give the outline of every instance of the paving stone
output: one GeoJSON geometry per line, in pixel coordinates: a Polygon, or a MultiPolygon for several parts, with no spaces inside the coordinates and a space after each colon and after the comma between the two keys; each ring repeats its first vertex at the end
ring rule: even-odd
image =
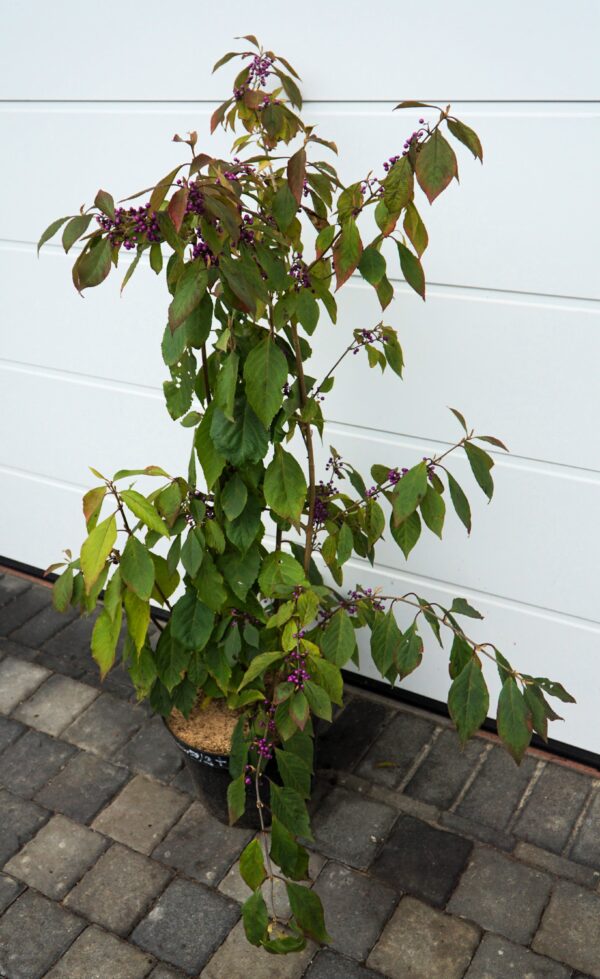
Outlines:
{"type": "Polygon", "coordinates": [[[306,979],[345,979],[381,979],[381,973],[376,973],[341,955],[328,949],[324,949],[318,953],[305,974],[306,979]]]}
{"type": "Polygon", "coordinates": [[[479,823],[502,830],[506,829],[511,817],[524,793],[538,763],[536,759],[526,755],[519,767],[505,749],[499,746],[493,746],[481,769],[456,810],[457,815],[470,819],[475,823],[479,823]]]}
{"type": "Polygon", "coordinates": [[[138,775],[133,778],[113,801],[96,818],[93,824],[94,828],[142,853],[149,854],[156,846],[189,805],[189,798],[171,788],[160,784],[138,775]]]}
{"type": "Polygon", "coordinates": [[[60,901],[108,845],[100,835],[71,821],[60,815],[55,815],[5,866],[4,870],[49,897],[60,901]]]}
{"type": "Polygon", "coordinates": [[[389,718],[392,712],[379,702],[358,697],[351,700],[324,734],[317,740],[316,765],[318,769],[352,770],[379,733],[389,718]]]}
{"type": "Polygon", "coordinates": [[[217,883],[227,871],[253,836],[252,831],[224,825],[209,814],[200,802],[194,802],[153,852],[152,857],[181,871],[187,876],[210,885],[217,883]]]}
{"type": "Polygon", "coordinates": [[[180,770],[183,764],[183,755],[174,740],[166,730],[162,718],[155,717],[145,724],[138,732],[118,753],[115,757],[115,761],[125,765],[135,771],[151,775],[162,780],[169,780],[180,770]]]}
{"type": "Polygon", "coordinates": [[[538,955],[499,936],[486,934],[483,939],[466,974],[464,979],[570,979],[571,971],[559,963],[538,955]]]}
{"type": "Polygon", "coordinates": [[[191,796],[197,796],[198,794],[197,790],[191,775],[188,769],[185,765],[183,767],[170,784],[175,788],[191,796]]]}
{"type": "Polygon", "coordinates": [[[96,619],[99,612],[97,611],[88,616],[79,618],[71,622],[60,633],[45,643],[39,654],[38,661],[49,668],[77,679],[81,678],[90,668],[91,656],[90,647],[92,634],[96,619]]]}
{"type": "MultiPolygon", "coordinates": [[[[36,801],[48,808],[64,814],[81,823],[87,823],[108,803],[129,778],[129,773],[122,767],[114,765],[87,752],[80,752],[36,795],[36,801]]],[[[64,745],[75,751],[75,747],[64,745]]]]}
{"type": "Polygon", "coordinates": [[[31,695],[50,674],[48,670],[37,664],[26,662],[8,654],[0,663],[0,713],[9,714],[23,700],[31,695]]]}
{"type": "Polygon", "coordinates": [[[58,963],[47,975],[47,979],[108,979],[145,979],[155,960],[146,954],[92,925],[81,934],[58,963]]]}
{"type": "Polygon", "coordinates": [[[327,856],[360,869],[366,869],[371,862],[378,848],[387,835],[396,817],[396,812],[391,807],[336,786],[325,798],[312,821],[312,827],[318,849],[327,856]]]}
{"type": "Polygon", "coordinates": [[[97,696],[97,691],[68,677],[53,675],[29,698],[19,706],[13,714],[16,718],[39,730],[56,737],[60,735],[68,726],[97,696]]]}
{"type": "Polygon", "coordinates": [[[560,853],[566,844],[572,829],[582,809],[591,785],[590,778],[566,767],[550,763],[543,770],[513,828],[513,832],[519,837],[555,853],[560,853]]]}
{"type": "Polygon", "coordinates": [[[257,979],[300,979],[306,969],[308,963],[315,953],[315,947],[310,941],[302,952],[276,957],[262,949],[254,947],[247,942],[241,920],[223,942],[201,974],[203,979],[231,979],[240,974],[240,964],[243,963],[243,975],[257,979]]]}
{"type": "MultiPolygon", "coordinates": [[[[0,659],[5,656],[12,655],[18,659],[22,659],[33,662],[38,660],[39,650],[28,647],[4,637],[0,637],[0,659]]],[[[0,617],[2,612],[0,608],[0,617]]]]}
{"type": "Polygon", "coordinates": [[[525,842],[519,842],[515,848],[514,855],[521,861],[530,865],[589,887],[596,887],[600,879],[600,872],[590,867],[579,864],[572,860],[561,857],[525,842]]]}
{"type": "Polygon", "coordinates": [[[108,693],[102,693],[89,708],[74,721],[64,732],[64,738],[86,750],[94,752],[104,757],[111,757],[140,728],[145,719],[145,714],[137,706],[123,702],[108,693]]]}
{"type": "Polygon", "coordinates": [[[76,610],[70,609],[64,613],[59,613],[50,605],[44,608],[18,628],[10,634],[14,641],[36,649],[46,641],[59,632],[78,614],[76,610]]]}
{"type": "Polygon", "coordinates": [[[40,979],[69,946],[85,926],[83,921],[58,905],[31,891],[27,891],[14,902],[0,920],[0,975],[12,979],[40,979]]]}
{"type": "Polygon", "coordinates": [[[2,914],[6,909],[19,895],[24,889],[24,885],[20,882],[4,874],[0,874],[0,914],[2,914]]]}
{"type": "Polygon", "coordinates": [[[16,797],[0,787],[0,867],[44,824],[50,814],[40,807],[31,802],[16,797]]]}
{"type": "Polygon", "coordinates": [[[128,701],[136,701],[135,688],[127,671],[121,662],[116,662],[106,677],[102,678],[98,667],[92,660],[81,678],[82,682],[86,682],[104,692],[112,694],[121,700],[128,701]]]}
{"type": "Polygon", "coordinates": [[[388,979],[462,979],[480,938],[479,930],[473,925],[451,917],[422,903],[407,895],[402,900],[367,961],[367,965],[384,973],[388,979]]]}
{"type": "MultiPolygon", "coordinates": [[[[138,925],[132,935],[132,941],[155,956],[194,975],[200,971],[231,929],[239,916],[239,907],[216,891],[184,879],[177,879],[172,882],[151,911],[138,925]]],[[[246,974],[246,963],[244,959],[244,973],[246,974]]]]}
{"type": "Polygon", "coordinates": [[[430,740],[435,730],[435,724],[418,715],[403,711],[398,713],[386,728],[368,752],[356,770],[359,775],[378,784],[391,788],[397,787],[406,776],[420,752],[430,740]]]}
{"type": "Polygon", "coordinates": [[[371,868],[371,873],[391,886],[398,892],[405,891],[429,901],[436,906],[444,906],[453,890],[468,860],[473,844],[459,836],[438,829],[409,815],[401,815],[397,823],[371,868]]]}
{"type": "Polygon", "coordinates": [[[51,590],[37,586],[30,586],[27,590],[5,605],[0,612],[0,635],[8,636],[22,625],[27,622],[43,609],[51,605],[52,596],[51,590]]]}
{"type": "Polygon", "coordinates": [[[527,945],[535,932],[552,886],[552,879],[545,873],[525,866],[490,848],[478,848],[475,853],[448,905],[448,912],[476,921],[482,928],[527,945]]]}
{"type": "Polygon", "coordinates": [[[326,911],[327,929],[332,939],[331,946],[358,960],[365,960],[397,902],[396,892],[376,880],[337,863],[329,862],[322,871],[313,889],[320,896],[326,911]]]}
{"type": "Polygon", "coordinates": [[[171,874],[166,868],[142,855],[115,843],[109,850],[105,852],[70,893],[64,902],[67,907],[110,931],[125,937],[147,911],[149,907],[171,878],[171,874]]]}
{"type": "Polygon", "coordinates": [[[589,974],[597,979],[600,975],[600,897],[569,882],[560,881],[555,887],[543,917],[540,928],[532,944],[532,948],[537,952],[562,961],[579,970],[589,974]]]}
{"type": "Polygon", "coordinates": [[[481,842],[490,844],[508,852],[512,852],[517,842],[516,838],[510,833],[458,815],[451,812],[444,812],[440,814],[439,821],[442,825],[461,834],[472,838],[481,842]]]}
{"type": "Polygon", "coordinates": [[[31,583],[29,581],[10,574],[4,574],[0,580],[0,607],[12,601],[31,587],[31,583]]]}
{"type": "Polygon", "coordinates": [[[178,970],[173,969],[161,963],[150,973],[149,979],[183,979],[183,974],[178,970]]]}
{"type": "Polygon", "coordinates": [[[441,733],[417,770],[403,790],[407,795],[443,809],[449,808],[460,792],[474,768],[487,750],[487,743],[482,739],[471,740],[462,749],[457,734],[452,729],[445,729],[441,733]]]}
{"type": "Polygon", "coordinates": [[[24,725],[21,724],[15,720],[0,715],[0,753],[10,745],[22,734],[25,729],[24,725]]]}
{"type": "Polygon", "coordinates": [[[581,826],[578,831],[570,851],[570,857],[589,866],[600,870],[600,791],[596,790],[581,826]]]}
{"type": "Polygon", "coordinates": [[[25,798],[30,798],[54,775],[63,767],[74,752],[74,748],[39,731],[29,730],[0,756],[0,783],[10,791],[25,798]]]}
{"type": "MultiPolygon", "coordinates": [[[[230,869],[218,886],[218,890],[242,904],[251,895],[248,886],[241,876],[239,869],[239,860],[230,869]]],[[[283,919],[288,918],[291,913],[284,882],[278,879],[273,882],[273,890],[274,902],[277,915],[283,919]]],[[[308,873],[311,881],[306,883],[309,887],[316,880],[326,861],[322,855],[309,850],[308,873]]],[[[269,882],[265,881],[262,887],[264,899],[268,902],[272,896],[269,882]]]]}

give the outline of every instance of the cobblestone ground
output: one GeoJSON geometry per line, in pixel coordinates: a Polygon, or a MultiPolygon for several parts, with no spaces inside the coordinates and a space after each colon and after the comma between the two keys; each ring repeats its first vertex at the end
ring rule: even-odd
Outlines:
{"type": "Polygon", "coordinates": [[[250,834],[215,822],[196,799],[180,755],[158,720],[136,703],[127,676],[117,668],[101,686],[86,648],[93,623],[54,614],[48,588],[7,573],[0,578],[0,976],[4,979],[178,979],[201,976],[210,979],[382,979],[570,979],[600,976],[600,782],[593,772],[559,763],[540,753],[530,753],[519,769],[490,737],[478,737],[461,753],[452,729],[440,718],[354,691],[322,744],[312,874],[326,908],[332,947],[278,959],[245,944],[239,910],[247,893],[236,864],[250,834]]]}

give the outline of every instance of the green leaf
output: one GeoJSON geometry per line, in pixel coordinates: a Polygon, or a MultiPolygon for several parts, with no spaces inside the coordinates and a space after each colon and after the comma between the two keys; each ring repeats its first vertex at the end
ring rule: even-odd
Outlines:
{"type": "Polygon", "coordinates": [[[551,710],[550,706],[545,699],[542,692],[537,686],[530,684],[525,687],[523,693],[526,705],[530,713],[533,729],[541,736],[544,741],[548,741],[548,710],[551,710]]]}
{"type": "Polygon", "coordinates": [[[152,593],[155,578],[153,561],[146,547],[135,537],[131,535],[128,539],[120,560],[120,570],[122,579],[137,596],[144,601],[148,601],[152,593]]]}
{"type": "Polygon", "coordinates": [[[107,492],[107,485],[102,485],[89,490],[84,496],[82,502],[84,515],[88,531],[90,531],[96,526],[103,502],[107,492]]]}
{"type": "Polygon", "coordinates": [[[404,363],[402,350],[396,332],[391,328],[383,327],[384,345],[384,351],[386,359],[390,367],[398,376],[402,378],[404,363]]]}
{"type": "Polygon", "coordinates": [[[269,652],[261,653],[254,657],[245,673],[241,682],[238,687],[238,691],[253,681],[256,677],[260,676],[270,669],[276,663],[284,659],[285,655],[281,650],[274,652],[269,652]]]}
{"type": "Polygon", "coordinates": [[[232,826],[241,816],[245,810],[246,797],[245,778],[244,773],[229,783],[227,791],[227,798],[229,822],[232,826]]]}
{"type": "MultiPolygon", "coordinates": [[[[271,832],[271,849],[270,854],[271,858],[281,869],[286,876],[294,880],[308,880],[308,852],[294,840],[292,835],[276,816],[272,819],[271,832]]],[[[298,733],[295,737],[302,737],[298,733]]]]}
{"type": "Polygon", "coordinates": [[[112,195],[108,192],[101,189],[97,192],[94,202],[95,206],[114,221],[115,219],[115,204],[112,195]]]}
{"type": "Polygon", "coordinates": [[[92,587],[98,579],[107,559],[115,544],[117,536],[116,516],[112,515],[95,527],[82,545],[80,557],[81,567],[84,578],[86,592],[89,594],[92,587]]]}
{"type": "Polygon", "coordinates": [[[311,680],[307,680],[304,684],[304,693],[311,710],[316,716],[328,721],[332,721],[332,711],[330,698],[325,690],[320,686],[311,680]]]}
{"type": "Polygon", "coordinates": [[[191,527],[185,541],[181,549],[181,561],[186,572],[195,578],[202,564],[204,556],[204,544],[202,532],[196,527],[191,527]]]}
{"type": "Polygon", "coordinates": [[[266,877],[262,848],[259,840],[255,838],[248,844],[242,852],[239,865],[240,873],[244,881],[251,890],[256,890],[262,884],[266,877]]]}
{"type": "Polygon", "coordinates": [[[214,398],[217,404],[229,420],[234,421],[234,405],[238,376],[238,370],[239,358],[236,352],[232,350],[226,358],[220,371],[217,378],[214,390],[214,398]]]}
{"type": "Polygon", "coordinates": [[[74,217],[67,223],[62,236],[62,243],[66,254],[75,242],[86,232],[92,218],[90,213],[85,215],[78,215],[74,217]]]}
{"type": "Polygon", "coordinates": [[[193,312],[199,304],[206,290],[208,283],[208,271],[196,260],[185,265],[184,269],[177,283],[174,297],[169,307],[169,326],[173,333],[193,312]]]}
{"type": "Polygon", "coordinates": [[[473,654],[468,662],[454,680],[450,688],[448,699],[448,706],[451,717],[455,724],[462,745],[470,738],[486,719],[489,706],[489,695],[479,660],[473,654]]]}
{"type": "Polygon", "coordinates": [[[293,80],[293,79],[283,73],[279,73],[282,84],[288,98],[293,105],[298,108],[302,108],[302,98],[300,90],[293,80]]]}
{"type": "Polygon", "coordinates": [[[331,618],[325,629],[322,631],[320,643],[322,653],[325,658],[337,666],[342,667],[352,658],[356,649],[356,638],[354,629],[349,616],[345,609],[338,609],[331,618]]]}
{"type": "Polygon", "coordinates": [[[378,285],[385,274],[386,270],[386,263],[384,258],[376,248],[372,246],[367,246],[363,252],[358,267],[361,274],[368,283],[374,286],[378,285]]]}
{"type": "Polygon", "coordinates": [[[260,461],[267,453],[269,445],[268,431],[245,398],[236,399],[234,422],[229,421],[220,408],[215,405],[210,428],[210,436],[217,452],[233,465],[237,467],[260,461]]]}
{"type": "Polygon", "coordinates": [[[325,659],[321,658],[311,657],[311,671],[316,678],[319,684],[326,692],[330,700],[341,707],[343,698],[343,678],[340,670],[336,665],[325,659]]]}
{"type": "Polygon", "coordinates": [[[69,605],[73,594],[73,570],[70,564],[54,583],[52,593],[52,603],[57,612],[65,612],[69,605]]]}
{"type": "Polygon", "coordinates": [[[299,793],[289,787],[280,787],[271,782],[271,808],[273,816],[280,821],[289,832],[302,837],[309,841],[313,839],[310,829],[309,818],[305,803],[299,793]]]}
{"type": "Polygon", "coordinates": [[[469,442],[464,442],[464,448],[473,474],[478,484],[490,501],[493,495],[494,485],[490,472],[494,464],[494,460],[483,450],[479,447],[469,442]]]}
{"type": "Polygon", "coordinates": [[[277,445],[275,449],[274,457],[266,471],[264,481],[264,491],[266,504],[278,515],[289,520],[293,523],[297,523],[304,508],[306,500],[307,486],[304,472],[292,454],[277,445]]]}
{"type": "Polygon", "coordinates": [[[250,405],[267,428],[283,402],[283,387],[288,374],[288,367],[286,358],[275,341],[268,335],[251,350],[244,366],[244,377],[247,397],[250,405]]]}
{"type": "Polygon", "coordinates": [[[214,612],[198,599],[194,591],[189,591],[180,598],[174,606],[170,620],[172,637],[188,649],[197,651],[203,649],[206,645],[212,632],[214,621],[214,612]]]}
{"type": "Polygon", "coordinates": [[[454,599],[450,610],[452,614],[457,614],[479,619],[483,619],[483,616],[464,599],[459,597],[454,599]]]}
{"type": "Polygon", "coordinates": [[[349,559],[353,550],[354,544],[352,532],[349,526],[344,523],[340,528],[338,535],[337,552],[337,561],[340,566],[346,563],[349,559]]]}
{"type": "Polygon", "coordinates": [[[308,289],[304,288],[297,294],[296,314],[299,321],[309,335],[312,335],[317,325],[319,318],[319,307],[317,302],[314,297],[308,289]]]}
{"type": "Polygon", "coordinates": [[[412,253],[402,242],[397,242],[400,262],[402,273],[406,281],[423,300],[425,299],[425,278],[423,269],[419,258],[412,253]]]}
{"type": "Polygon", "coordinates": [[[117,644],[119,639],[122,615],[120,603],[114,621],[105,609],[102,610],[95,623],[92,635],[91,645],[92,655],[99,667],[102,679],[106,676],[115,661],[117,644]]]}
{"type": "Polygon", "coordinates": [[[416,669],[421,663],[423,651],[423,642],[417,631],[416,622],[412,624],[402,637],[401,643],[397,651],[394,662],[400,679],[403,679],[416,669]]]}
{"type": "Polygon", "coordinates": [[[234,520],[242,513],[246,504],[248,497],[248,493],[247,486],[238,474],[236,472],[227,482],[221,494],[221,504],[226,515],[229,520],[234,520]]]}
{"type": "Polygon", "coordinates": [[[412,201],[414,194],[414,184],[413,171],[408,155],[400,158],[397,162],[393,164],[383,182],[384,191],[383,200],[390,213],[397,214],[412,201]]]}
{"type": "Polygon", "coordinates": [[[483,158],[483,149],[479,138],[476,132],[458,119],[448,118],[447,123],[448,128],[452,135],[470,150],[474,157],[482,162],[483,158]]]}
{"type": "Polygon", "coordinates": [[[256,890],[246,901],[242,906],[242,916],[245,934],[248,941],[255,946],[259,946],[264,942],[268,940],[268,934],[269,916],[266,904],[263,896],[260,890],[256,890]]]}
{"type": "Polygon", "coordinates": [[[371,634],[371,654],[376,667],[385,678],[390,669],[394,665],[396,654],[403,639],[392,610],[385,613],[376,613],[375,621],[371,634]]]}
{"type": "Polygon", "coordinates": [[[392,517],[390,521],[390,530],[395,541],[401,549],[406,559],[418,541],[421,533],[421,521],[418,512],[415,511],[396,528],[392,517]]]}
{"type": "Polygon", "coordinates": [[[141,599],[132,591],[126,589],[124,595],[124,603],[127,616],[127,626],[129,634],[135,646],[136,652],[139,654],[146,640],[150,619],[150,606],[149,601],[145,601],[141,599]]]}
{"type": "Polygon", "coordinates": [[[531,739],[531,719],[530,712],[524,697],[520,690],[514,677],[509,677],[503,684],[498,701],[497,724],[498,735],[506,746],[514,759],[519,765],[531,739]]]}
{"type": "Polygon", "coordinates": [[[473,655],[473,650],[469,643],[461,636],[455,633],[451,649],[449,665],[449,673],[451,678],[455,679],[469,662],[473,655]]]}
{"type": "Polygon", "coordinates": [[[406,234],[420,259],[428,245],[428,233],[418,211],[413,202],[410,202],[407,206],[404,218],[403,227],[406,234]]]}
{"type": "Polygon", "coordinates": [[[336,275],[336,291],[342,286],[357,268],[362,254],[363,248],[359,232],[354,217],[349,217],[342,224],[341,234],[333,248],[333,262],[336,275]]]}
{"type": "Polygon", "coordinates": [[[286,888],[292,912],[297,923],[305,934],[317,942],[327,943],[332,941],[325,927],[323,908],[320,899],[314,890],[292,882],[286,881],[286,888]]]}
{"type": "Polygon", "coordinates": [[[569,703],[576,703],[575,699],[560,683],[544,678],[535,678],[535,682],[549,695],[558,699],[562,702],[569,703]]]}
{"type": "Polygon", "coordinates": [[[335,236],[336,231],[334,226],[329,225],[319,232],[315,242],[316,255],[318,259],[328,250],[332,243],[335,236]]]}
{"type": "Polygon", "coordinates": [[[416,158],[415,170],[418,183],[431,204],[449,184],[454,177],[458,178],[458,170],[456,157],[452,147],[437,129],[421,146],[416,158]]]}
{"type": "Polygon", "coordinates": [[[229,587],[240,601],[244,601],[249,590],[256,580],[260,564],[260,554],[257,547],[253,547],[242,555],[230,551],[218,559],[218,565],[229,587]]]}
{"type": "Polygon", "coordinates": [[[298,205],[301,203],[304,182],[306,171],[306,150],[302,146],[289,158],[287,166],[287,177],[289,187],[298,205]]]}
{"type": "Polygon", "coordinates": [[[37,247],[38,256],[42,246],[53,237],[65,222],[69,220],[68,216],[53,221],[45,230],[40,237],[37,247]]]}
{"type": "Polygon", "coordinates": [[[297,755],[289,751],[276,748],[275,751],[278,769],[284,784],[296,790],[303,799],[309,799],[311,792],[311,772],[305,761],[297,755]]]}
{"type": "Polygon", "coordinates": [[[213,402],[207,407],[202,420],[196,430],[194,441],[196,450],[204,475],[208,489],[211,490],[226,464],[226,459],[217,449],[211,435],[211,428],[215,410],[217,406],[213,402]]]}
{"type": "Polygon", "coordinates": [[[280,231],[285,233],[288,229],[296,215],[298,205],[294,196],[287,182],[285,180],[276,192],[273,197],[271,208],[274,217],[280,231]]]}
{"type": "Polygon", "coordinates": [[[392,502],[393,508],[393,522],[397,526],[414,513],[426,494],[428,489],[427,476],[427,466],[425,462],[421,462],[404,474],[394,489],[392,502]]]}
{"type": "Polygon", "coordinates": [[[72,275],[74,284],[80,293],[84,289],[99,285],[109,274],[111,266],[112,247],[108,238],[96,238],[89,241],[78,257],[73,268],[72,275]]]}
{"type": "Polygon", "coordinates": [[[471,529],[471,512],[468,500],[462,489],[452,475],[448,471],[447,475],[451,499],[455,510],[459,518],[470,535],[471,529]]]}
{"type": "Polygon", "coordinates": [[[446,507],[442,496],[429,484],[426,493],[420,504],[421,515],[427,527],[441,539],[445,516],[446,507]]]}
{"type": "Polygon", "coordinates": [[[302,565],[286,552],[277,551],[269,554],[264,559],[259,579],[259,585],[264,595],[268,597],[276,595],[282,597],[298,585],[305,583],[305,577],[302,565]]]}
{"type": "Polygon", "coordinates": [[[151,529],[162,536],[169,537],[170,533],[166,525],[152,505],[146,498],[136,491],[132,490],[123,490],[120,494],[123,501],[139,520],[151,529]]]}

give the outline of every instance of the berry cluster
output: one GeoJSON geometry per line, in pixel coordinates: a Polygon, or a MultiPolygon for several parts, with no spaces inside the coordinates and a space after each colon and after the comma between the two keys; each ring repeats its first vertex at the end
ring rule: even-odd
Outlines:
{"type": "Polygon", "coordinates": [[[160,229],[154,212],[150,210],[150,202],[138,208],[116,208],[114,220],[103,214],[96,215],[96,220],[102,229],[107,233],[111,245],[118,247],[122,245],[127,250],[132,250],[140,243],[144,241],[154,243],[161,241],[160,229]]]}
{"type": "Polygon", "coordinates": [[[264,85],[271,72],[270,70],[273,64],[273,59],[266,55],[255,55],[250,63],[248,75],[248,84],[257,83],[260,85],[264,85]]]}
{"type": "Polygon", "coordinates": [[[310,281],[307,264],[303,261],[301,253],[295,253],[288,273],[296,280],[295,289],[299,290],[303,287],[307,288],[310,287],[310,281]]]}
{"type": "Polygon", "coordinates": [[[360,601],[368,601],[374,611],[385,611],[385,605],[377,596],[371,588],[356,590],[349,591],[349,600],[344,603],[349,614],[356,614],[357,610],[357,603],[360,601]]]}
{"type": "Polygon", "coordinates": [[[199,232],[196,231],[195,241],[192,244],[192,259],[201,258],[207,266],[218,266],[218,259],[214,254],[199,232]]]}
{"type": "MultiPolygon", "coordinates": [[[[290,653],[290,658],[292,661],[290,674],[286,677],[286,682],[294,684],[295,690],[303,690],[305,682],[311,679],[311,675],[307,672],[305,659],[300,651],[290,653]]],[[[304,635],[304,629],[300,632],[304,635]]]]}
{"type": "Polygon", "coordinates": [[[334,475],[339,478],[345,478],[343,465],[343,461],[339,455],[334,456],[330,456],[325,467],[327,470],[331,470],[334,475]]]}
{"type": "Polygon", "coordinates": [[[326,485],[321,479],[315,489],[314,518],[316,526],[324,524],[328,517],[329,511],[329,499],[338,492],[331,479],[326,485]]]}

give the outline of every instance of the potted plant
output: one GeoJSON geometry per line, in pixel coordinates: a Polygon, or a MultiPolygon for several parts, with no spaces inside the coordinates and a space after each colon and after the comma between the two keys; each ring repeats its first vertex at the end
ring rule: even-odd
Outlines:
{"type": "Polygon", "coordinates": [[[446,108],[405,101],[396,108],[418,108],[423,118],[397,154],[355,183],[343,185],[331,161],[337,148],[301,119],[302,98],[292,65],[246,36],[251,49],[225,55],[215,67],[241,58],[232,96],[215,111],[210,128],[240,129],[228,161],[197,150],[197,133],[173,138],[187,145],[191,156],[157,184],[116,208],[112,195],[100,189],[92,207],[53,223],[42,235],[40,246],[61,229],[65,251],[81,241],[72,277],[79,292],[101,283],[126,251],[132,254],[124,285],[144,255],[156,275],[164,274],[171,297],[161,352],[171,375],[164,386],[168,412],[194,436],[187,474],[172,476],[156,465],[102,476],[82,500],[88,534],[76,559],[69,553],[53,589],[58,610],[74,604],[87,614],[104,598],[93,632],[92,653],[103,675],[112,668],[125,615],[124,660],[140,697],[147,697],[186,750],[195,752],[208,802],[226,792],[230,822],[249,817],[248,799],[263,831],[241,854],[241,872],[252,892],[242,910],[248,940],[278,954],[299,950],[307,940],[328,941],[319,898],[306,886],[308,854],[299,839],[311,840],[307,805],[313,768],[313,718],[329,721],[343,694],[342,668],[359,657],[357,634],[370,636],[370,652],[381,675],[393,685],[419,667],[423,652],[422,627],[451,639],[449,709],[463,743],[485,720],[490,702],[481,662],[492,660],[502,680],[497,717],[499,736],[519,763],[534,730],[546,738],[547,720],[557,717],[545,696],[573,700],[559,683],[517,672],[494,645],[470,639],[462,623],[480,614],[460,597],[447,608],[414,594],[388,595],[344,581],[344,566],[352,556],[373,563],[378,540],[389,534],[407,559],[424,528],[441,538],[448,501],[469,533],[472,519],[467,497],[448,467],[453,454],[464,451],[478,486],[491,499],[493,458],[484,447],[505,448],[496,437],[475,434],[456,409],[459,437],[452,447],[407,469],[399,459],[383,459],[366,479],[332,447],[325,469],[319,469],[315,448],[324,428],[323,401],[350,356],[365,358],[365,368],[403,373],[403,355],[396,332],[384,320],[346,335],[334,366],[310,362],[312,334],[336,316],[336,294],[355,273],[374,289],[384,315],[394,295],[389,263],[424,300],[425,280],[421,259],[429,240],[416,200],[418,187],[431,204],[458,175],[452,138],[482,161],[480,138],[446,108]],[[284,925],[266,905],[260,886],[278,873],[285,879],[293,917],[284,925]],[[153,644],[148,630],[153,617],[161,634],[153,644]],[[394,614],[401,608],[410,614],[401,627],[394,614]],[[144,493],[129,482],[144,476],[144,493]],[[157,619],[152,603],[170,614],[157,619]]]}

